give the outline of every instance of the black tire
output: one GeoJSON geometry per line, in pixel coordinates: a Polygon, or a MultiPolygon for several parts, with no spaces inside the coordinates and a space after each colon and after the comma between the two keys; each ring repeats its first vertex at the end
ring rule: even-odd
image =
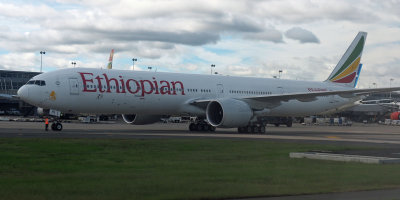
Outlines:
{"type": "Polygon", "coordinates": [[[258,131],[258,127],[256,126],[251,126],[251,133],[257,133],[258,131]]]}
{"type": "Polygon", "coordinates": [[[260,129],[260,133],[264,134],[266,130],[266,127],[265,126],[261,126],[260,129]]]}
{"type": "Polygon", "coordinates": [[[63,127],[61,123],[56,123],[55,126],[55,130],[57,131],[61,131],[63,127]]]}
{"type": "Polygon", "coordinates": [[[216,129],[217,128],[211,125],[209,125],[209,131],[214,132],[215,132],[216,129]]]}
{"type": "Polygon", "coordinates": [[[292,121],[290,121],[286,123],[287,128],[288,127],[292,127],[292,121]]]}
{"type": "Polygon", "coordinates": [[[247,133],[251,133],[252,131],[252,127],[250,126],[246,126],[245,129],[246,134],[247,133]]]}
{"type": "Polygon", "coordinates": [[[197,131],[197,127],[194,123],[190,123],[189,128],[190,131],[197,131]]]}
{"type": "Polygon", "coordinates": [[[52,123],[51,126],[51,130],[55,131],[56,129],[56,123],[52,123]]]}
{"type": "Polygon", "coordinates": [[[203,131],[204,126],[201,124],[197,124],[196,127],[197,127],[197,131],[203,131]]]}
{"type": "Polygon", "coordinates": [[[278,123],[273,124],[276,126],[274,127],[279,127],[281,125],[278,123]]]}

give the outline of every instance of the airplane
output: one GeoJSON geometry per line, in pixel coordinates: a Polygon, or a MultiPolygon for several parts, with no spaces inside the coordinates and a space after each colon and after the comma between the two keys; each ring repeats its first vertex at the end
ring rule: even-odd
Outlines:
{"type": "MultiPolygon", "coordinates": [[[[358,101],[364,96],[372,93],[393,91],[400,90],[400,87],[360,89],[355,88],[357,78],[360,71],[360,61],[367,34],[366,32],[359,32],[328,78],[323,82],[263,78],[209,75],[157,72],[80,68],[63,69],[44,73],[34,77],[18,90],[18,97],[27,103],[46,109],[54,109],[66,113],[117,114],[121,114],[125,122],[136,125],[156,123],[163,117],[184,115],[197,116],[197,120],[189,125],[189,131],[215,131],[215,128],[237,128],[239,133],[264,133],[266,123],[260,119],[266,116],[306,116],[339,111],[358,101]]],[[[55,130],[62,130],[62,124],[57,122],[55,130]]]]}

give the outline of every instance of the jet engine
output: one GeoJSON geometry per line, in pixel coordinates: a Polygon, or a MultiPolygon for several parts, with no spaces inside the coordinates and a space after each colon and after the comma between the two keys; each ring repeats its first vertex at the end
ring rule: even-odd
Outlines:
{"type": "Polygon", "coordinates": [[[211,101],[208,105],[206,109],[206,116],[208,121],[212,126],[229,128],[232,127],[242,127],[248,125],[250,120],[253,115],[253,111],[247,103],[239,100],[233,99],[218,99],[220,100],[211,101]]]}
{"type": "Polygon", "coordinates": [[[127,123],[128,123],[136,125],[140,125],[151,124],[159,121],[162,117],[162,115],[139,115],[133,114],[125,115],[123,114],[122,116],[124,121],[127,123]]]}

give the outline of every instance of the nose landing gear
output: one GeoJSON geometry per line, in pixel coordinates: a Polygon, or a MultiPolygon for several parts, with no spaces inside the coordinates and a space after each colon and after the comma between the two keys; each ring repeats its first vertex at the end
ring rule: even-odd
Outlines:
{"type": "Polygon", "coordinates": [[[63,127],[60,121],[56,120],[58,121],[54,121],[51,126],[51,129],[54,131],[61,131],[63,127]]]}

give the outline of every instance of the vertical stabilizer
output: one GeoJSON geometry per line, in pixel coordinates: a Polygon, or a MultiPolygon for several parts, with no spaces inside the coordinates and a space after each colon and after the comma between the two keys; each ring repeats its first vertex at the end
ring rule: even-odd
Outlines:
{"type": "Polygon", "coordinates": [[[110,53],[109,62],[107,66],[108,69],[112,69],[112,64],[114,52],[114,49],[112,49],[110,53]]]}
{"type": "Polygon", "coordinates": [[[362,65],[360,63],[361,58],[366,38],[367,34],[366,32],[359,32],[349,47],[336,66],[326,81],[338,84],[349,87],[355,87],[357,82],[360,71],[362,65]]]}

